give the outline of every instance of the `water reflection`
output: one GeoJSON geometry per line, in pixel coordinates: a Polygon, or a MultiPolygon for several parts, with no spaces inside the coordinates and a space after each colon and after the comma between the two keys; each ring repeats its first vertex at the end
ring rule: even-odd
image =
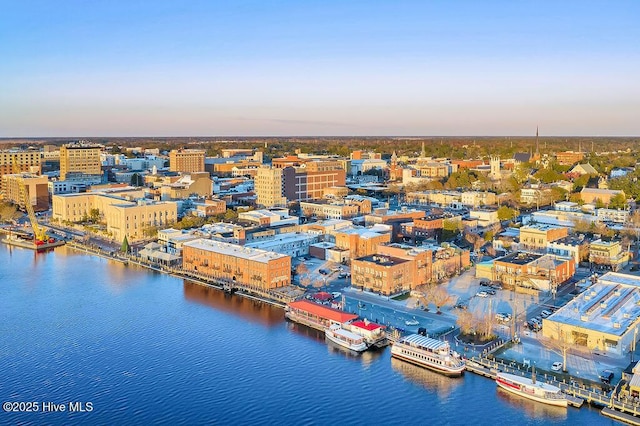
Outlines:
{"type": "Polygon", "coordinates": [[[408,380],[425,388],[430,391],[435,391],[439,397],[445,399],[454,389],[463,384],[463,378],[458,378],[448,377],[430,370],[406,362],[395,358],[391,358],[391,365],[393,370],[400,373],[408,380]]]}
{"type": "Polygon", "coordinates": [[[521,412],[525,413],[527,417],[536,419],[537,418],[553,419],[554,421],[566,420],[567,416],[567,408],[553,406],[530,400],[526,398],[515,395],[503,389],[497,387],[497,396],[500,401],[506,401],[511,405],[517,408],[521,412]]]}
{"type": "Polygon", "coordinates": [[[308,327],[307,326],[290,321],[286,321],[286,326],[288,330],[292,331],[296,334],[304,336],[308,338],[317,342],[321,342],[321,343],[325,342],[325,337],[324,332],[308,327]]]}
{"type": "Polygon", "coordinates": [[[364,366],[368,366],[382,355],[383,350],[369,350],[362,352],[357,352],[337,344],[327,339],[325,340],[329,353],[333,354],[337,354],[345,357],[346,359],[357,360],[361,361],[364,366]]]}
{"type": "Polygon", "coordinates": [[[259,323],[268,326],[274,326],[284,321],[284,314],[282,310],[262,302],[235,295],[230,295],[220,290],[188,281],[184,281],[184,297],[188,300],[212,307],[218,310],[236,315],[255,323],[259,323]]]}

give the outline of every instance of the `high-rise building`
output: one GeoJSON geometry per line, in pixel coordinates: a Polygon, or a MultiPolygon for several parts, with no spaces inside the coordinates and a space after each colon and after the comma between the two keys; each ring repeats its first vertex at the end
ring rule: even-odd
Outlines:
{"type": "Polygon", "coordinates": [[[20,173],[27,172],[35,172],[39,173],[41,162],[41,152],[34,150],[9,150],[5,151],[0,151],[0,198],[5,197],[7,190],[5,186],[6,181],[2,177],[16,172],[20,173]]]}
{"type": "Polygon", "coordinates": [[[24,185],[30,203],[35,211],[48,211],[49,205],[48,180],[47,176],[39,176],[28,173],[21,173],[19,174],[8,174],[2,176],[2,198],[16,204],[23,208],[25,207],[25,201],[21,196],[21,185],[24,185]]]}
{"type": "Polygon", "coordinates": [[[178,150],[171,150],[169,155],[170,159],[170,171],[190,173],[197,172],[205,172],[205,150],[187,149],[180,149],[178,150]]]}
{"type": "Polygon", "coordinates": [[[31,172],[34,167],[39,169],[41,162],[41,152],[34,150],[22,150],[18,151],[11,150],[7,151],[0,151],[0,176],[14,173],[14,160],[19,172],[31,172]]]}
{"type": "Polygon", "coordinates": [[[257,196],[257,204],[267,207],[277,207],[286,206],[287,202],[286,198],[283,195],[283,169],[277,168],[272,168],[268,166],[263,166],[258,169],[254,181],[254,189],[257,196]]]}
{"type": "Polygon", "coordinates": [[[64,145],[60,149],[60,176],[61,180],[66,180],[73,177],[80,177],[97,176],[102,174],[100,155],[102,149],[102,145],[88,143],[83,141],[64,145]]]}
{"type": "Polygon", "coordinates": [[[257,203],[266,207],[283,206],[288,202],[322,199],[326,188],[345,185],[346,174],[340,162],[336,160],[309,160],[291,156],[273,160],[273,167],[264,166],[258,169],[255,179],[255,191],[258,198],[257,203]]]}

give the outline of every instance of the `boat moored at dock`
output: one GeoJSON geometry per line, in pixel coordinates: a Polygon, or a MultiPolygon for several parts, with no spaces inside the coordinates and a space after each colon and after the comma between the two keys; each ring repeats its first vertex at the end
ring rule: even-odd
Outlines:
{"type": "Polygon", "coordinates": [[[427,368],[446,375],[455,377],[463,375],[465,368],[465,362],[456,352],[451,350],[448,342],[437,340],[417,334],[413,334],[402,338],[392,344],[391,352],[393,357],[427,368]]]}
{"type": "Polygon", "coordinates": [[[519,376],[513,374],[503,373],[496,374],[496,382],[499,387],[514,394],[539,402],[555,406],[568,407],[568,400],[565,394],[557,387],[546,383],[536,382],[534,370],[531,378],[519,376]]]}
{"type": "Polygon", "coordinates": [[[368,347],[363,337],[359,335],[347,330],[336,324],[334,324],[325,330],[325,335],[327,339],[339,345],[354,351],[359,352],[365,351],[368,347]]]}
{"type": "Polygon", "coordinates": [[[365,318],[364,320],[359,320],[351,322],[347,327],[350,331],[363,337],[369,347],[383,347],[388,344],[387,335],[385,330],[385,326],[369,321],[365,318]]]}
{"type": "Polygon", "coordinates": [[[342,326],[358,318],[359,316],[336,309],[305,300],[299,300],[288,304],[285,310],[285,317],[290,320],[321,331],[324,331],[335,324],[342,326]]]}

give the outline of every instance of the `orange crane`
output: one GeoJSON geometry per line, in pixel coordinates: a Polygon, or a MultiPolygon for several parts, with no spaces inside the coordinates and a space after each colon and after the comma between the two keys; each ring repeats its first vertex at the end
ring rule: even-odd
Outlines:
{"type": "MultiPolygon", "coordinates": [[[[33,232],[36,245],[40,245],[48,241],[45,229],[40,226],[35,215],[24,180],[18,177],[17,181],[19,190],[19,198],[18,202],[24,203],[33,232]]],[[[21,174],[16,160],[14,156],[13,161],[13,168],[14,174],[21,174]]]]}

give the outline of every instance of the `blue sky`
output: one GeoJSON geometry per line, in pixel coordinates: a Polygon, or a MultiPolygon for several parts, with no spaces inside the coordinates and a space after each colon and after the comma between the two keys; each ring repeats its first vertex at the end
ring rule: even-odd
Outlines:
{"type": "Polygon", "coordinates": [[[130,1],[22,1],[0,3],[0,137],[34,136],[363,135],[533,135],[538,125],[541,135],[640,135],[640,1],[328,1],[130,1]]]}

